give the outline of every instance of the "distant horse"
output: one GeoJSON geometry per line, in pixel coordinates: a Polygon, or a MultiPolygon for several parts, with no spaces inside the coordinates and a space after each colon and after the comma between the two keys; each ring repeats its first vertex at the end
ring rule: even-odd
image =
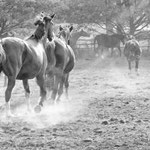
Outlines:
{"type": "Polygon", "coordinates": [[[58,37],[61,38],[62,36],[63,39],[61,40],[65,40],[65,42],[69,45],[70,45],[71,33],[73,30],[73,26],[67,27],[69,28],[64,28],[60,26],[59,29],[60,30],[59,33],[58,37]]]}
{"type": "MultiPolygon", "coordinates": [[[[46,53],[47,53],[48,63],[47,75],[51,77],[54,77],[53,83],[52,94],[51,96],[52,102],[56,102],[60,101],[60,98],[63,93],[63,87],[65,84],[66,92],[66,96],[68,96],[68,92],[69,82],[68,83],[69,74],[72,70],[74,68],[75,62],[75,56],[73,51],[71,47],[63,40],[55,35],[53,31],[53,24],[50,20],[48,16],[45,18],[45,22],[50,22],[50,29],[48,33],[48,38],[49,42],[47,42],[46,53]]],[[[66,35],[65,33],[64,35],[66,35]]]]}
{"type": "Polygon", "coordinates": [[[142,52],[142,50],[139,45],[138,41],[135,39],[131,39],[127,41],[124,48],[124,54],[127,59],[128,63],[129,70],[130,72],[128,73],[131,73],[131,62],[134,61],[135,61],[135,70],[138,76],[139,74],[138,70],[139,66],[139,63],[142,52]]]}
{"type": "Polygon", "coordinates": [[[97,35],[94,39],[94,50],[97,56],[98,54],[98,48],[99,50],[101,46],[101,54],[103,54],[103,49],[106,48],[111,48],[111,57],[113,54],[113,50],[114,48],[118,48],[120,55],[121,57],[121,53],[120,44],[122,41],[123,45],[125,44],[125,40],[126,36],[122,34],[114,34],[110,35],[106,34],[99,34],[101,35],[97,35]],[[95,48],[95,45],[97,41],[98,46],[99,47],[95,48]]]}
{"type": "MultiPolygon", "coordinates": [[[[47,39],[48,33],[48,24],[45,24],[45,23],[42,18],[40,18],[34,24],[38,27],[37,28],[32,36],[31,34],[31,36],[25,40],[23,40],[18,38],[12,37],[3,38],[1,42],[0,49],[0,72],[3,71],[8,78],[8,83],[5,94],[6,108],[6,114],[11,116],[12,115],[10,109],[10,101],[12,90],[13,89],[15,85],[16,79],[21,80],[23,81],[23,85],[25,90],[25,96],[28,101],[28,109],[30,109],[30,102],[29,98],[30,92],[28,81],[28,79],[32,79],[36,77],[38,86],[40,87],[40,100],[37,106],[39,105],[42,106],[44,101],[46,98],[45,80],[45,76],[47,65],[47,58],[45,50],[45,44],[47,39]]],[[[37,110],[35,106],[35,111],[37,110]]]]}
{"type": "Polygon", "coordinates": [[[70,45],[72,48],[74,52],[76,57],[78,57],[79,56],[78,51],[76,46],[77,42],[80,37],[88,37],[91,35],[82,29],[81,30],[72,32],[71,34],[70,41],[70,45]]]}

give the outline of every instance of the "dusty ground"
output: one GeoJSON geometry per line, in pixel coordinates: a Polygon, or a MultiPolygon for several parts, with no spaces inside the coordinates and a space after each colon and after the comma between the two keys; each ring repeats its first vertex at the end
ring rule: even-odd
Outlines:
{"type": "MultiPolygon", "coordinates": [[[[46,103],[41,114],[37,115],[31,112],[29,116],[26,112],[24,96],[24,91],[21,82],[17,82],[16,86],[13,91],[12,102],[12,110],[17,116],[17,117],[6,120],[5,116],[1,112],[0,123],[0,149],[3,150],[54,150],[130,150],[150,150],[150,91],[150,60],[148,57],[142,58],[140,66],[140,76],[136,76],[134,70],[130,76],[128,74],[127,63],[124,57],[120,58],[115,58],[95,59],[79,60],[77,63],[75,68],[70,77],[70,101],[66,100],[64,96],[62,97],[62,101],[59,105],[49,106],[46,103]]],[[[32,93],[31,94],[32,107],[38,102],[39,90],[33,79],[30,83],[32,93]]],[[[4,90],[2,77],[0,77],[0,104],[4,104],[4,90]]]]}

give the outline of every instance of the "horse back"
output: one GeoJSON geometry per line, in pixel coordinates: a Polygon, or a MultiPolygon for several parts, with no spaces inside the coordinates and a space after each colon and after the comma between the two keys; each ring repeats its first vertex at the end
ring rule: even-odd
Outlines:
{"type": "Polygon", "coordinates": [[[95,38],[95,40],[97,40],[98,45],[100,45],[107,48],[112,48],[116,47],[120,44],[120,40],[119,37],[113,35],[101,34],[99,36],[98,34],[95,38]]]}
{"type": "Polygon", "coordinates": [[[8,37],[10,38],[6,38],[2,39],[2,45],[6,54],[6,61],[4,65],[3,66],[4,73],[8,76],[14,76],[18,79],[31,79],[35,77],[38,74],[38,72],[39,74],[46,64],[42,63],[42,60],[46,59],[46,55],[42,55],[40,59],[39,58],[40,53],[37,53],[33,47],[29,44],[23,40],[18,38],[12,37],[8,37]]]}
{"type": "Polygon", "coordinates": [[[64,73],[68,73],[74,68],[75,62],[75,55],[72,48],[68,45],[67,48],[68,60],[66,66],[64,70],[64,73]]]}
{"type": "MultiPolygon", "coordinates": [[[[46,69],[47,65],[47,57],[45,51],[45,50],[42,43],[33,43],[29,41],[24,41],[25,49],[26,53],[26,57],[24,59],[22,67],[20,71],[20,74],[25,74],[28,75],[28,78],[32,78],[36,76],[37,74],[44,73],[46,69]],[[29,72],[31,73],[28,73],[29,72]]],[[[21,76],[23,75],[19,75],[21,76]]]]}
{"type": "Polygon", "coordinates": [[[124,54],[127,58],[128,59],[135,60],[136,59],[140,59],[140,58],[142,51],[142,50],[139,45],[138,41],[137,41],[134,39],[127,41],[124,48],[124,54]]]}
{"type": "Polygon", "coordinates": [[[54,54],[55,52],[56,62],[56,68],[61,68],[66,73],[71,71],[74,65],[75,57],[74,53],[71,47],[67,44],[59,39],[56,39],[54,40],[55,44],[55,50],[54,54]]]}

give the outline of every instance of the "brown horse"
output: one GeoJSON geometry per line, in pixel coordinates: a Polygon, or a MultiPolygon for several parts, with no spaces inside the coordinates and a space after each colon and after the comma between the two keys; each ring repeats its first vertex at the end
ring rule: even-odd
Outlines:
{"type": "MultiPolygon", "coordinates": [[[[0,39],[7,37],[14,37],[14,33],[12,32],[6,32],[0,35],[0,39]]],[[[7,76],[4,75],[4,88],[7,84],[7,76]]]]}
{"type": "MultiPolygon", "coordinates": [[[[49,22],[50,28],[49,27],[48,38],[49,42],[47,42],[46,53],[47,53],[48,63],[48,67],[47,72],[48,76],[49,76],[54,78],[53,83],[52,94],[51,96],[52,102],[56,102],[60,101],[60,98],[63,93],[63,86],[65,85],[66,92],[66,96],[68,96],[68,92],[69,82],[68,83],[69,74],[72,70],[74,68],[75,60],[75,56],[73,51],[71,47],[63,40],[55,35],[53,31],[53,23],[51,22],[49,17],[48,16],[44,18],[46,23],[49,22]]],[[[67,35],[66,33],[65,35],[67,35]]]]}
{"type": "Polygon", "coordinates": [[[78,51],[76,45],[77,42],[80,37],[88,37],[91,35],[82,29],[78,31],[76,31],[71,33],[70,41],[70,45],[72,48],[74,52],[76,57],[78,58],[79,56],[78,51]]]}
{"type": "MultiPolygon", "coordinates": [[[[11,115],[10,108],[10,101],[12,90],[13,89],[15,85],[16,79],[21,80],[23,81],[23,85],[25,90],[25,96],[28,101],[28,109],[30,109],[30,102],[29,98],[30,92],[28,81],[28,79],[32,79],[36,77],[38,86],[40,87],[40,100],[38,104],[38,105],[42,106],[43,102],[46,98],[45,79],[45,74],[47,66],[47,58],[45,50],[45,46],[48,34],[47,35],[49,28],[48,30],[49,25],[44,23],[43,18],[39,18],[35,23],[37,27],[33,35],[32,35],[28,38],[25,40],[13,37],[3,38],[1,42],[0,53],[0,72],[3,71],[4,73],[8,78],[8,83],[5,94],[6,108],[6,112],[8,116],[11,115]]],[[[39,107],[35,107],[35,111],[38,110],[39,107]]]]}
{"type": "Polygon", "coordinates": [[[106,34],[99,34],[101,35],[97,35],[94,39],[94,50],[96,54],[97,57],[98,55],[98,51],[100,48],[101,46],[101,54],[103,54],[103,49],[106,48],[111,48],[111,57],[113,54],[113,50],[114,48],[118,48],[118,49],[121,57],[121,51],[120,44],[122,41],[123,45],[125,44],[125,40],[126,36],[122,34],[114,34],[110,35],[106,34]],[[97,41],[98,46],[96,49],[95,45],[97,41]]]}
{"type": "Polygon", "coordinates": [[[65,40],[65,42],[69,45],[70,45],[71,33],[73,30],[73,26],[67,27],[69,28],[64,28],[60,26],[59,29],[60,31],[58,37],[61,38],[63,39],[61,40],[65,40]]]}
{"type": "Polygon", "coordinates": [[[135,61],[135,70],[138,76],[139,74],[138,70],[139,66],[139,63],[142,52],[142,50],[139,45],[138,41],[136,39],[132,38],[133,39],[128,40],[125,45],[124,50],[124,54],[127,59],[128,63],[129,70],[129,74],[131,74],[131,62],[134,61],[135,61]]]}

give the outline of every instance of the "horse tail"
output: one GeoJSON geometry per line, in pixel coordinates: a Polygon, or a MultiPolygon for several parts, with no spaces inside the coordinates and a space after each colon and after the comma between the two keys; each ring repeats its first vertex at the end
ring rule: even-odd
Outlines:
{"type": "Polygon", "coordinates": [[[0,42],[0,74],[2,70],[2,64],[6,59],[6,54],[4,50],[2,40],[0,42]]]}
{"type": "MultiPolygon", "coordinates": [[[[64,73],[69,73],[73,68],[75,64],[75,56],[73,51],[72,48],[69,52],[69,60],[64,70],[64,73]]],[[[70,46],[69,50],[71,48],[70,46]]]]}

